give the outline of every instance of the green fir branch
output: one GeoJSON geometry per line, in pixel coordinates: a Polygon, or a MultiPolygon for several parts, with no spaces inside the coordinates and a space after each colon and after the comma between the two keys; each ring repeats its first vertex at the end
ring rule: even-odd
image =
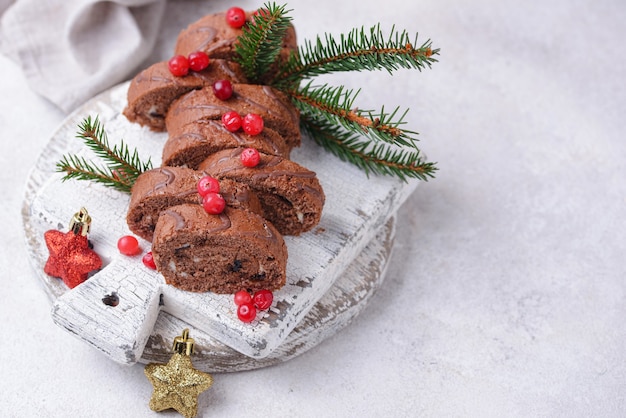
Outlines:
{"type": "Polygon", "coordinates": [[[369,176],[370,173],[395,176],[405,181],[409,178],[416,178],[426,181],[433,177],[437,169],[435,163],[425,161],[419,150],[409,150],[380,143],[373,145],[367,141],[363,141],[362,136],[346,130],[340,126],[332,123],[325,119],[304,113],[301,117],[301,128],[319,145],[342,160],[350,163],[361,169],[369,176]]]}
{"type": "Polygon", "coordinates": [[[376,142],[381,141],[392,144],[416,148],[417,136],[416,132],[400,128],[405,124],[404,119],[408,110],[401,113],[400,108],[396,108],[390,113],[386,112],[383,106],[378,113],[368,110],[360,110],[353,105],[359,91],[347,89],[342,86],[334,87],[326,85],[314,86],[309,83],[300,89],[287,91],[296,107],[303,113],[313,115],[317,118],[323,118],[332,123],[339,124],[349,131],[361,134],[376,142]]]}
{"type": "Polygon", "coordinates": [[[152,169],[152,164],[150,159],[143,164],[136,149],[131,152],[122,139],[119,145],[115,145],[111,148],[104,128],[97,116],[94,120],[89,116],[80,123],[77,137],[83,140],[86,146],[105,162],[105,167],[96,165],[85,158],[72,155],[64,155],[56,165],[56,171],[65,173],[63,181],[70,179],[87,180],[97,182],[124,192],[129,193],[137,177],[143,172],[152,169]]]}
{"type": "Polygon", "coordinates": [[[250,83],[258,83],[270,70],[276,61],[283,46],[284,38],[292,19],[286,15],[285,5],[279,7],[274,3],[266,3],[259,13],[255,14],[252,21],[243,27],[243,33],[239,37],[238,42],[235,46],[236,60],[241,66],[250,83]]]}
{"type": "Polygon", "coordinates": [[[254,16],[254,21],[246,26],[237,46],[238,61],[251,81],[271,85],[287,94],[301,113],[304,122],[301,126],[321,145],[344,160],[352,162],[367,172],[395,175],[403,179],[414,177],[425,179],[432,176],[436,169],[433,163],[424,162],[416,145],[418,133],[404,128],[407,110],[401,111],[399,107],[388,113],[383,106],[379,112],[359,109],[353,105],[360,91],[326,85],[314,86],[310,80],[304,87],[300,86],[301,81],[317,76],[335,72],[373,70],[386,70],[390,73],[402,68],[420,70],[431,66],[439,52],[428,39],[418,47],[418,35],[411,39],[407,31],[397,31],[394,26],[386,36],[378,24],[368,30],[361,28],[352,30],[338,39],[329,34],[318,36],[314,42],[307,41],[285,61],[277,61],[291,19],[285,15],[285,6],[265,4],[265,11],[254,16]],[[395,150],[399,147],[410,147],[411,151],[395,150]]]}
{"type": "Polygon", "coordinates": [[[432,49],[432,44],[429,39],[417,48],[418,34],[412,41],[407,31],[398,32],[393,26],[388,36],[381,29],[379,24],[366,31],[363,27],[352,29],[347,35],[341,34],[339,40],[326,32],[323,39],[319,35],[314,42],[305,39],[303,46],[299,48],[298,54],[292,54],[287,62],[271,82],[274,87],[289,86],[296,84],[301,80],[333,72],[386,70],[390,73],[402,68],[422,70],[437,61],[433,56],[439,53],[438,49],[432,49]]]}

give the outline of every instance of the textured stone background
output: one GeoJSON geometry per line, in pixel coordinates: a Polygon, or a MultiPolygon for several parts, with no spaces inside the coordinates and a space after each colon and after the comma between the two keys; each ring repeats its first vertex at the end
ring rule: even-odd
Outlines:
{"type": "MultiPolygon", "coordinates": [[[[621,1],[414,1],[339,1],[290,2],[300,39],[309,39],[325,30],[336,34],[354,26],[380,24],[419,31],[422,39],[431,38],[441,50],[440,62],[424,73],[402,72],[393,77],[380,73],[333,77],[327,81],[362,88],[361,108],[400,105],[410,107],[409,122],[421,134],[423,150],[441,167],[436,179],[421,186],[400,211],[396,249],[385,285],[350,327],[303,355],[284,364],[252,372],[215,375],[215,386],[200,397],[200,414],[213,417],[266,416],[278,417],[479,416],[624,416],[626,412],[626,314],[625,293],[626,215],[625,70],[626,7],[621,1]]],[[[3,197],[0,202],[2,226],[0,329],[4,343],[1,351],[0,408],[3,416],[158,416],[147,408],[152,388],[143,375],[143,366],[120,367],[51,323],[47,298],[33,275],[25,255],[20,210],[29,169],[64,114],[28,90],[14,63],[0,56],[0,154],[3,197]]],[[[227,8],[231,2],[178,0],[170,2],[161,40],[150,60],[166,59],[178,30],[202,14],[227,8]]],[[[240,1],[242,8],[258,7],[258,2],[240,1]]]]}

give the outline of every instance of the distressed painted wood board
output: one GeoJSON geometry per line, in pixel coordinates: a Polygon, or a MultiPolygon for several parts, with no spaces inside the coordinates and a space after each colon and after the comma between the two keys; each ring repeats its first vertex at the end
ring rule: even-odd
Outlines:
{"type": "MultiPolygon", "coordinates": [[[[116,242],[119,237],[129,233],[125,220],[129,196],[94,183],[75,181],[61,182],[61,173],[55,173],[55,164],[63,154],[73,153],[92,158],[92,154],[75,135],[79,123],[86,116],[99,117],[109,135],[109,141],[113,144],[122,139],[132,148],[136,147],[143,158],[151,157],[155,166],[160,165],[160,155],[167,134],[156,134],[135,124],[129,123],[121,113],[125,105],[128,84],[124,83],[91,100],[71,114],[54,134],[32,171],[27,184],[23,214],[28,248],[34,265],[54,301],[52,313],[54,321],[118,362],[133,363],[139,360],[160,312],[166,312],[245,356],[260,359],[268,356],[282,344],[313,307],[328,291],[346,268],[350,265],[415,188],[419,182],[405,183],[393,178],[381,177],[368,178],[356,168],[340,161],[305,139],[301,148],[293,152],[292,159],[317,172],[328,199],[320,223],[313,231],[297,237],[286,237],[289,254],[287,269],[287,285],[275,293],[275,302],[272,310],[249,325],[237,320],[231,295],[199,294],[181,291],[165,284],[161,275],[144,267],[139,256],[130,258],[117,253],[116,242]],[[69,291],[60,280],[45,276],[42,269],[48,254],[42,234],[49,229],[66,230],[70,217],[83,206],[87,208],[93,220],[90,240],[103,260],[103,268],[78,287],[69,291]],[[119,296],[119,305],[112,307],[103,303],[102,298],[114,292],[119,296]]],[[[149,251],[149,242],[140,241],[144,251],[149,251]]]]}
{"type": "MultiPolygon", "coordinates": [[[[241,354],[200,330],[192,330],[191,335],[195,342],[194,367],[209,372],[233,372],[256,369],[287,361],[311,349],[349,324],[365,307],[383,283],[392,253],[395,234],[395,218],[391,218],[379,229],[378,233],[340,276],[329,290],[313,307],[306,316],[277,348],[264,358],[254,358],[241,354]]],[[[185,322],[161,310],[143,353],[140,362],[145,363],[153,362],[166,363],[172,355],[172,341],[187,326],[185,322]]]]}

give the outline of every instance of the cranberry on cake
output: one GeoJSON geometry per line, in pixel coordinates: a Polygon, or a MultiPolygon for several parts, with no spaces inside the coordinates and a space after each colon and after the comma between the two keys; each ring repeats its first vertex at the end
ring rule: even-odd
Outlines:
{"type": "MultiPolygon", "coordinates": [[[[155,227],[162,212],[170,207],[186,203],[200,205],[202,204],[202,197],[198,190],[198,183],[205,175],[204,173],[183,167],[162,167],[140,174],[133,187],[126,220],[130,230],[135,234],[147,240],[152,242],[155,227]]],[[[257,196],[250,189],[247,185],[223,178],[219,183],[219,192],[224,199],[226,204],[234,208],[245,208],[262,215],[263,211],[257,196]]]]}
{"type": "Polygon", "coordinates": [[[165,131],[165,116],[172,102],[176,99],[189,91],[205,87],[210,87],[216,80],[227,79],[237,83],[245,82],[246,78],[238,64],[230,61],[220,60],[212,60],[206,69],[197,72],[192,70],[185,76],[176,76],[171,73],[167,62],[158,62],[137,74],[131,81],[127,95],[127,105],[123,112],[129,121],[148,127],[154,131],[165,131]]]}
{"type": "MultiPolygon", "coordinates": [[[[174,53],[186,56],[194,51],[202,51],[211,57],[220,58],[232,61],[236,59],[235,47],[238,42],[238,38],[243,32],[243,26],[235,27],[227,21],[226,13],[209,14],[191,24],[178,35],[174,53]]],[[[271,78],[276,72],[280,64],[286,62],[290,54],[297,53],[297,38],[294,26],[290,24],[285,34],[281,49],[274,65],[260,81],[264,82],[271,78]]],[[[259,11],[249,11],[245,13],[247,24],[253,24],[253,15],[259,11]]]]}
{"type": "Polygon", "coordinates": [[[185,166],[195,169],[205,159],[212,154],[223,149],[246,147],[251,147],[265,153],[288,158],[292,147],[286,143],[285,138],[272,129],[265,127],[262,132],[256,135],[250,135],[240,130],[234,132],[228,131],[220,120],[202,120],[197,122],[187,124],[175,130],[170,130],[168,138],[163,148],[162,159],[163,165],[172,166],[185,166]]]}
{"type": "Polygon", "coordinates": [[[298,235],[311,229],[319,223],[325,199],[324,193],[315,172],[309,170],[293,161],[276,156],[260,153],[260,163],[254,167],[246,167],[241,160],[242,148],[227,150],[223,150],[210,156],[199,166],[199,170],[204,172],[220,180],[229,179],[246,184],[257,194],[263,208],[264,215],[283,235],[298,235]]]}
{"type": "Polygon", "coordinates": [[[265,127],[273,129],[283,136],[285,142],[292,148],[300,145],[301,138],[299,113],[285,94],[268,86],[247,84],[233,84],[233,96],[227,100],[218,99],[211,89],[194,90],[184,95],[172,103],[166,117],[166,127],[168,132],[178,132],[187,124],[210,120],[221,120],[223,114],[233,110],[242,116],[249,114],[258,114],[263,118],[265,127]]]}

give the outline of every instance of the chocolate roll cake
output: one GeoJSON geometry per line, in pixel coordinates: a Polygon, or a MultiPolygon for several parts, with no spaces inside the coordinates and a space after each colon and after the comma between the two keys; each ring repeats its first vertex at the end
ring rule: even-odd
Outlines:
{"type": "Polygon", "coordinates": [[[325,199],[324,193],[315,173],[290,160],[271,155],[261,154],[261,162],[255,167],[246,167],[242,164],[240,156],[242,148],[230,150],[223,150],[212,155],[199,165],[198,169],[220,180],[229,179],[246,184],[257,194],[263,208],[264,215],[283,235],[298,235],[311,229],[319,223],[325,199]]]}
{"type": "MultiPolygon", "coordinates": [[[[200,205],[202,201],[197,189],[198,180],[203,177],[205,173],[182,167],[162,167],[142,173],[137,179],[132,189],[130,202],[126,220],[130,230],[135,234],[147,240],[152,241],[156,224],[161,213],[170,207],[183,204],[193,204],[200,205]]],[[[241,209],[247,209],[262,215],[263,211],[257,196],[253,193],[247,185],[224,178],[220,183],[220,193],[228,206],[241,209]]]]}
{"type": "Polygon", "coordinates": [[[211,89],[194,90],[184,95],[172,103],[166,117],[166,127],[168,132],[180,132],[187,124],[210,120],[220,120],[223,114],[230,111],[235,111],[243,116],[249,113],[259,114],[263,118],[265,127],[276,131],[283,136],[285,142],[292,148],[300,145],[301,135],[299,125],[299,112],[285,94],[268,86],[247,84],[233,84],[233,94],[231,98],[224,101],[217,98],[211,89]]]}
{"type": "Polygon", "coordinates": [[[285,284],[286,276],[287,249],[283,239],[273,226],[258,215],[243,209],[227,208],[221,215],[211,215],[205,212],[201,206],[192,204],[185,204],[168,208],[160,216],[156,226],[152,248],[154,258],[158,271],[162,273],[167,283],[183,290],[197,292],[234,293],[242,289],[253,291],[264,289],[277,290],[285,284]]]}
{"type": "Polygon", "coordinates": [[[165,131],[165,116],[172,102],[184,94],[193,90],[211,86],[216,80],[227,79],[235,83],[245,82],[246,78],[237,63],[217,59],[211,61],[207,68],[201,71],[191,71],[185,76],[175,76],[171,74],[167,62],[159,62],[147,68],[134,77],[130,84],[127,96],[127,105],[123,112],[129,121],[138,123],[149,128],[154,131],[165,131]]]}
{"type": "MultiPolygon", "coordinates": [[[[245,30],[231,27],[223,13],[204,17],[180,33],[174,55],[187,56],[201,50],[210,57],[209,67],[200,71],[191,71],[185,76],[173,76],[166,62],[157,63],[137,75],[130,83],[127,106],[123,113],[130,121],[144,125],[155,131],[168,130],[168,139],[163,148],[162,167],[141,174],[134,184],[126,221],[132,233],[152,241],[152,253],[158,270],[169,284],[184,290],[198,292],[234,293],[240,290],[280,289],[286,282],[287,249],[281,234],[298,235],[313,228],[320,220],[325,196],[315,173],[288,159],[291,150],[301,144],[300,114],[286,94],[263,83],[276,75],[280,65],[297,52],[296,35],[292,25],[288,28],[282,47],[272,67],[254,84],[250,84],[237,62],[236,44],[245,30]],[[207,174],[219,180],[220,192],[226,203],[224,211],[217,215],[206,212],[197,188],[198,180],[207,174]],[[251,113],[261,116],[263,122],[259,130],[230,132],[222,123],[222,114],[235,110],[242,117],[251,113]],[[214,82],[223,79],[231,80],[234,94],[225,100],[218,99],[212,87],[214,82]],[[260,162],[253,167],[245,167],[240,156],[245,147],[259,151],[260,162]]],[[[253,25],[252,13],[246,13],[247,25],[253,25]]]]}
{"type": "Polygon", "coordinates": [[[251,147],[267,154],[277,155],[285,158],[289,157],[291,149],[283,137],[271,128],[265,128],[259,135],[249,135],[240,130],[236,132],[229,132],[219,120],[202,120],[197,122],[185,125],[178,131],[169,131],[169,136],[164,146],[162,156],[162,164],[166,166],[184,166],[195,169],[208,156],[220,150],[242,147],[251,147]]]}

